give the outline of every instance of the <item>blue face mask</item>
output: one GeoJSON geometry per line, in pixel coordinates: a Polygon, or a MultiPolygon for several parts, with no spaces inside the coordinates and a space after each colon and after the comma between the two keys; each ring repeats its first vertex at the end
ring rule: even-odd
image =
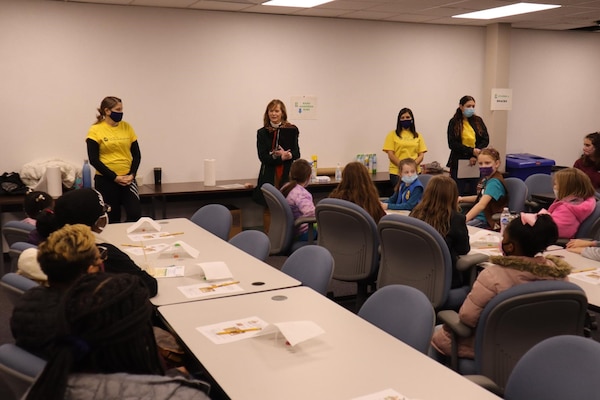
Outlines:
{"type": "Polygon", "coordinates": [[[494,167],[480,167],[480,175],[483,177],[487,177],[494,173],[493,168],[494,167]]]}
{"type": "Polygon", "coordinates": [[[119,112],[111,111],[110,117],[113,121],[118,123],[119,122],[122,120],[123,116],[123,112],[119,112]]]}
{"type": "Polygon", "coordinates": [[[473,108],[465,108],[463,112],[463,115],[467,118],[468,118],[472,117],[475,113],[475,109],[473,108]]]}
{"type": "Polygon", "coordinates": [[[403,129],[408,129],[410,128],[412,124],[412,120],[402,120],[401,119],[400,124],[403,129]]]}
{"type": "Polygon", "coordinates": [[[412,184],[418,177],[416,174],[415,175],[407,176],[402,176],[401,178],[404,183],[408,185],[412,184]]]}

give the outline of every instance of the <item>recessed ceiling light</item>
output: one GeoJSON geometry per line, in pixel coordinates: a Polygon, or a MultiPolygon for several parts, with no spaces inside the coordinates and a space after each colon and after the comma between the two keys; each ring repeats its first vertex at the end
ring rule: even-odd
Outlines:
{"type": "Polygon", "coordinates": [[[561,7],[561,5],[526,3],[517,3],[511,5],[493,8],[485,10],[457,15],[456,15],[451,18],[483,19],[486,20],[500,18],[508,16],[516,15],[539,11],[561,7]]]}
{"type": "Polygon", "coordinates": [[[334,0],[272,0],[261,4],[263,5],[272,6],[297,7],[308,8],[313,7],[333,1],[334,0]]]}

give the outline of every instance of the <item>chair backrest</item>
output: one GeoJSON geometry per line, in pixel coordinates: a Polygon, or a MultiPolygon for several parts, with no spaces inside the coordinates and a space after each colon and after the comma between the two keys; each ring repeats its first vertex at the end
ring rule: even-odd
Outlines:
{"type": "Polygon", "coordinates": [[[268,236],[263,232],[256,230],[246,230],[239,233],[230,239],[229,243],[258,259],[265,261],[269,255],[270,251],[270,241],[268,236]]]}
{"type": "Polygon", "coordinates": [[[435,323],[435,312],[429,300],[420,290],[404,285],[388,285],[378,290],[369,297],[359,310],[358,315],[405,343],[425,354],[428,352],[435,323]]]}
{"type": "Polygon", "coordinates": [[[294,218],[290,207],[282,193],[271,184],[265,183],[260,187],[270,212],[270,218],[271,220],[269,228],[268,236],[271,243],[271,254],[286,254],[292,243],[294,236],[294,218]]]}
{"type": "Polygon", "coordinates": [[[553,179],[551,175],[538,173],[537,174],[533,174],[527,177],[524,182],[527,188],[528,192],[527,198],[530,200],[531,199],[531,195],[536,193],[541,194],[547,194],[553,192],[553,179]]]}
{"type": "Polygon", "coordinates": [[[224,240],[228,240],[232,222],[232,215],[228,208],[220,204],[208,204],[197,210],[191,217],[191,221],[206,230],[224,240]]]}
{"type": "Polygon", "coordinates": [[[307,286],[324,295],[326,294],[334,269],[334,260],[331,254],[326,248],[315,245],[306,245],[293,252],[287,259],[283,265],[281,271],[302,282],[303,286],[307,286]]]}
{"type": "Polygon", "coordinates": [[[378,224],[378,230],[381,243],[381,257],[379,273],[377,281],[378,288],[393,284],[401,284],[416,288],[423,292],[429,299],[434,308],[440,308],[446,301],[450,290],[452,275],[452,260],[447,244],[441,235],[432,227],[424,221],[412,217],[395,214],[391,214],[383,217],[378,224]]]}
{"type": "Polygon", "coordinates": [[[377,233],[377,227],[372,217],[361,207],[349,201],[339,199],[327,198],[320,201],[316,206],[315,213],[318,229],[318,244],[329,250],[335,261],[335,269],[333,278],[345,281],[360,281],[375,277],[379,264],[379,239],[377,233]]]}
{"type": "Polygon", "coordinates": [[[433,175],[424,173],[418,176],[419,181],[420,181],[423,186],[423,189],[424,191],[433,175]]]}
{"type": "Polygon", "coordinates": [[[585,238],[593,240],[600,240],[600,199],[596,203],[595,208],[591,215],[586,218],[581,224],[578,229],[575,236],[577,238],[585,238]]]}
{"type": "Polygon", "coordinates": [[[509,202],[508,200],[508,207],[511,212],[518,213],[525,211],[525,202],[527,198],[528,194],[528,190],[526,185],[521,179],[513,177],[503,179],[508,193],[509,202]]]}
{"type": "MultiPolygon", "coordinates": [[[[18,261],[19,257],[24,250],[31,248],[37,248],[37,246],[33,244],[25,242],[15,242],[10,246],[9,253],[11,263],[10,264],[10,268],[11,268],[9,272],[16,272],[18,267],[18,261]]],[[[9,271],[4,271],[7,272],[9,271]]]]}
{"type": "Polygon", "coordinates": [[[17,242],[26,242],[31,231],[35,229],[35,226],[25,222],[21,221],[9,221],[2,226],[2,232],[9,246],[17,242]]]}
{"type": "Polygon", "coordinates": [[[535,345],[518,361],[511,374],[506,387],[504,398],[508,400],[529,400],[536,399],[553,400],[576,399],[595,399],[599,397],[597,384],[600,380],[600,370],[597,365],[600,358],[600,344],[594,340],[577,336],[563,335],[549,338],[535,345]]]}
{"type": "Polygon", "coordinates": [[[20,399],[34,382],[37,377],[45,367],[46,362],[40,358],[13,344],[2,344],[0,347],[0,376],[4,382],[8,385],[12,392],[15,399],[20,399]]]}
{"type": "Polygon", "coordinates": [[[0,289],[4,292],[6,296],[9,300],[14,306],[23,293],[33,287],[38,286],[38,283],[30,279],[15,273],[10,273],[4,274],[0,280],[0,289]]]}
{"type": "Polygon", "coordinates": [[[475,371],[493,380],[503,390],[509,376],[516,363],[531,347],[549,337],[561,335],[583,335],[584,323],[587,310],[587,297],[579,286],[568,281],[536,281],[517,285],[497,295],[486,305],[481,314],[476,331],[475,340],[475,371]]]}

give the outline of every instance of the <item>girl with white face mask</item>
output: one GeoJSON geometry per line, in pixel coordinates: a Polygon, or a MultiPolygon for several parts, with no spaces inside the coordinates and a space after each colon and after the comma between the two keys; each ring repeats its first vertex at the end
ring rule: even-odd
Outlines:
{"type": "Polygon", "coordinates": [[[411,158],[405,158],[399,162],[398,168],[401,172],[400,182],[395,186],[394,193],[389,199],[382,203],[383,209],[398,210],[412,210],[420,201],[423,195],[424,187],[418,178],[416,161],[411,158]]]}

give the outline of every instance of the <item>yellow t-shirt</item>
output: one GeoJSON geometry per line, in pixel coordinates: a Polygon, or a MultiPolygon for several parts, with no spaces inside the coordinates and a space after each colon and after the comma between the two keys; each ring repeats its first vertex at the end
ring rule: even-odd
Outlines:
{"type": "Polygon", "coordinates": [[[466,118],[463,118],[463,128],[461,137],[462,141],[462,144],[468,147],[475,148],[476,139],[476,135],[474,130],[466,118]]]}
{"type": "MultiPolygon", "coordinates": [[[[420,153],[427,152],[427,148],[422,135],[419,132],[418,137],[414,138],[412,132],[404,129],[400,133],[400,138],[394,130],[388,133],[384,142],[383,151],[385,152],[392,150],[398,159],[401,160],[405,158],[409,158],[416,159],[420,153]]],[[[389,164],[389,173],[392,174],[399,175],[398,166],[391,162],[389,164]]],[[[420,166],[417,166],[417,172],[420,172],[420,166]]]]}
{"type": "Polygon", "coordinates": [[[133,158],[131,152],[131,144],[138,139],[133,129],[127,122],[121,121],[114,127],[103,121],[102,122],[91,126],[86,139],[91,139],[97,142],[99,146],[100,161],[110,169],[117,175],[126,175],[130,170],[133,158]]]}

